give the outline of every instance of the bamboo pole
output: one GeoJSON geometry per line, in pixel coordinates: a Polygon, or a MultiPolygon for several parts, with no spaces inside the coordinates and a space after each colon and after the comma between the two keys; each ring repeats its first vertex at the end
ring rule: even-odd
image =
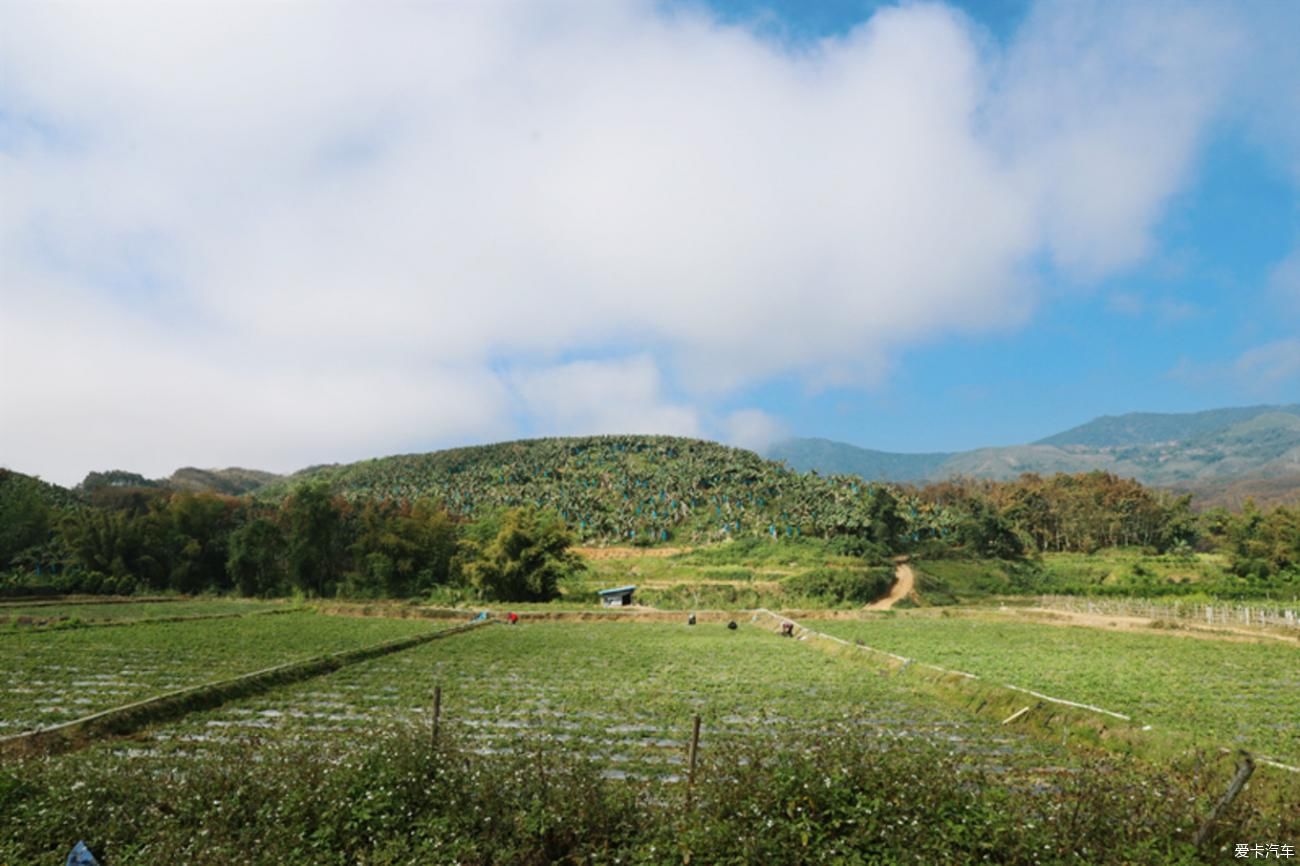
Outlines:
{"type": "Polygon", "coordinates": [[[436,745],[439,733],[441,702],[441,685],[436,685],[434,690],[433,707],[432,738],[433,745],[436,745]]]}
{"type": "Polygon", "coordinates": [[[688,755],[688,768],[686,801],[689,809],[691,803],[697,764],[699,739],[701,727],[701,718],[699,714],[695,714],[693,718],[692,731],[688,755]]]}

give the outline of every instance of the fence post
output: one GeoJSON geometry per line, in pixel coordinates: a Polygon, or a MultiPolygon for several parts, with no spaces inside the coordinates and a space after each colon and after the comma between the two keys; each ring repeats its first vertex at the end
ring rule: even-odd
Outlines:
{"type": "Polygon", "coordinates": [[[1254,761],[1249,753],[1242,751],[1243,762],[1239,766],[1227,790],[1214,807],[1195,837],[1195,844],[1199,848],[1205,841],[1222,812],[1228,808],[1244,786],[1254,771],[1254,761]]]}
{"type": "Polygon", "coordinates": [[[701,718],[698,713],[693,716],[692,732],[688,755],[688,769],[686,802],[689,809],[692,798],[698,754],[698,747],[701,725],[701,718]]]}
{"type": "Polygon", "coordinates": [[[441,700],[441,685],[436,685],[434,690],[433,709],[432,737],[433,745],[437,743],[439,731],[441,700]]]}

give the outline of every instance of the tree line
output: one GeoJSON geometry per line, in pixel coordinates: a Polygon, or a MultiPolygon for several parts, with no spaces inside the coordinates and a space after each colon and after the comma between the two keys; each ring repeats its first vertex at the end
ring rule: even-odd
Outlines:
{"type": "Polygon", "coordinates": [[[302,595],[316,597],[344,596],[362,598],[427,596],[440,587],[462,588],[485,600],[542,601],[557,597],[559,580],[583,567],[570,548],[575,539],[557,515],[531,509],[497,509],[468,522],[428,500],[350,502],[320,483],[301,485],[278,504],[208,493],[173,492],[154,488],[103,488],[93,504],[64,508],[48,505],[29,484],[0,482],[0,564],[8,564],[10,586],[61,592],[119,593],[177,592],[189,594],[211,592],[258,596],[302,595]]]}
{"type": "MultiPolygon", "coordinates": [[[[217,592],[264,596],[298,593],[318,597],[426,597],[443,587],[467,591],[485,599],[543,600],[557,596],[559,580],[582,567],[570,549],[579,530],[558,509],[501,505],[460,513],[431,498],[345,498],[323,479],[298,485],[278,502],[119,484],[96,485],[83,501],[30,477],[0,471],[0,586],[46,587],[57,592],[217,592]]],[[[1300,572],[1300,511],[1286,507],[1195,513],[1189,496],[1175,496],[1105,472],[1043,476],[1028,474],[1010,482],[958,479],[912,488],[866,485],[857,478],[816,479],[785,494],[784,508],[818,513],[794,537],[757,524],[749,534],[776,543],[797,542],[800,537],[825,538],[833,550],[880,563],[899,553],[1018,560],[1049,552],[1091,553],[1109,547],[1140,547],[1153,553],[1213,551],[1227,555],[1233,573],[1256,580],[1300,572]],[[813,482],[834,493],[814,496],[813,482]]]]}

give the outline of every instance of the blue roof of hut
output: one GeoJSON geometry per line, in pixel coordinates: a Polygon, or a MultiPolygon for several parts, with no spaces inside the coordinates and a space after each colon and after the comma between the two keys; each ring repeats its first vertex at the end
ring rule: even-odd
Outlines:
{"type": "Polygon", "coordinates": [[[602,596],[627,594],[634,591],[637,587],[634,585],[620,587],[602,590],[598,591],[598,595],[602,596]]]}

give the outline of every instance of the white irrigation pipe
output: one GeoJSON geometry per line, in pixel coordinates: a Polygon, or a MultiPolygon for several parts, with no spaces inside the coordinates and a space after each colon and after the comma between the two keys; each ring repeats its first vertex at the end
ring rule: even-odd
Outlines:
{"type": "Polygon", "coordinates": [[[1300,767],[1297,767],[1281,763],[1270,759],[1260,758],[1255,758],[1256,762],[1262,764],[1294,773],[1300,773],[1300,767]]]}
{"type": "MultiPolygon", "coordinates": [[[[908,664],[915,663],[927,668],[945,673],[954,674],[975,680],[981,679],[978,675],[946,668],[932,663],[922,662],[860,643],[852,642],[810,629],[795,621],[786,617],[780,617],[766,609],[760,608],[759,611],[775,619],[792,622],[803,632],[847,646],[888,656],[908,664]]],[[[1100,713],[1131,722],[1131,717],[1099,707],[1050,696],[1014,685],[1004,684],[1006,688],[1028,694],[1040,699],[1059,704],[1100,713]]]]}
{"type": "MultiPolygon", "coordinates": [[[[760,608],[755,611],[782,622],[792,622],[805,636],[810,635],[838,643],[855,649],[883,655],[904,662],[904,666],[916,663],[928,668],[946,673],[950,673],[977,680],[981,678],[976,675],[949,669],[930,663],[922,662],[860,643],[848,641],[838,637],[810,629],[788,617],[779,616],[764,608],[760,608]]],[[[1006,688],[1033,696],[1042,700],[1106,715],[1131,723],[1132,717],[1096,706],[1054,697],[1010,684],[1002,684],[1006,688]]],[[[1300,774],[1300,768],[1266,758],[1256,757],[1255,762],[1288,772],[1300,774]]],[[[1004,724],[1013,721],[1029,709],[1024,708],[1002,722],[1004,724]]],[[[1151,730],[1151,725],[1144,725],[1142,730],[1151,730]]]]}
{"type": "Polygon", "coordinates": [[[1131,717],[1095,706],[1053,697],[1010,684],[1004,684],[1004,687],[1034,696],[1040,699],[1060,704],[1105,714],[1127,721],[1132,721],[1131,717]]]}

